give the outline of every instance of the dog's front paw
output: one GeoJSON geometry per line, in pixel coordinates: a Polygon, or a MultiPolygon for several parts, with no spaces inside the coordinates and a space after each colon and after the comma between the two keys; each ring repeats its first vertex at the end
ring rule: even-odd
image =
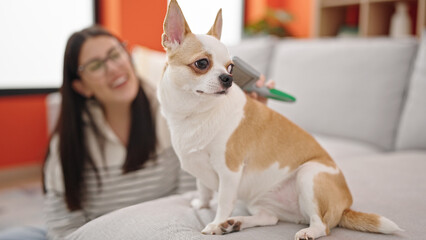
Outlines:
{"type": "Polygon", "coordinates": [[[297,232],[294,239],[297,240],[314,240],[315,238],[312,233],[311,234],[308,228],[306,229],[302,229],[301,231],[297,232]]]}
{"type": "Polygon", "coordinates": [[[239,231],[241,227],[241,223],[242,222],[231,219],[228,219],[228,220],[220,224],[211,223],[206,226],[202,231],[203,234],[214,235],[220,235],[235,232],[239,231]]]}
{"type": "Polygon", "coordinates": [[[233,219],[228,219],[228,220],[220,224],[221,231],[225,234],[226,233],[230,233],[240,231],[241,227],[241,222],[233,219]]]}
{"type": "Polygon", "coordinates": [[[221,229],[220,225],[213,223],[208,224],[202,231],[201,230],[202,234],[211,235],[222,235],[223,233],[221,229]]]}
{"type": "Polygon", "coordinates": [[[191,206],[195,209],[210,208],[209,203],[210,202],[203,201],[198,198],[194,198],[191,202],[191,206]]]}

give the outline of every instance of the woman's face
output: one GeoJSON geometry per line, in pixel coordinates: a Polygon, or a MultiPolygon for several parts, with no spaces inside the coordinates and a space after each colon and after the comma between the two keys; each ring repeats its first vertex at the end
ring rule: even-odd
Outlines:
{"type": "Polygon", "coordinates": [[[123,46],[113,37],[105,36],[100,36],[87,39],[81,49],[79,60],[79,74],[81,79],[74,80],[73,85],[74,89],[81,94],[90,97],[94,96],[102,105],[130,103],[135,99],[138,91],[139,84],[131,63],[130,58],[123,46]]]}

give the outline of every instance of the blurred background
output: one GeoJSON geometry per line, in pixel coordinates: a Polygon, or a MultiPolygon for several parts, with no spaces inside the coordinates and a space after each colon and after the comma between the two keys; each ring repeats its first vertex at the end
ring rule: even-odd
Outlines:
{"type": "MultiPolygon", "coordinates": [[[[58,91],[61,84],[62,63],[66,40],[73,32],[93,24],[100,24],[117,35],[132,47],[138,45],[159,51],[163,51],[160,41],[162,32],[162,26],[167,7],[167,0],[18,0],[0,0],[0,27],[1,31],[0,62],[0,190],[6,191],[13,188],[30,184],[39,186],[42,164],[49,138],[47,97],[49,93],[58,91]]],[[[244,39],[267,35],[273,35],[280,38],[301,38],[344,37],[365,38],[379,36],[392,37],[392,18],[396,13],[397,3],[403,3],[406,7],[410,24],[409,35],[419,37],[426,24],[426,0],[219,0],[211,1],[189,0],[178,0],[193,32],[204,33],[209,29],[219,8],[223,8],[224,29],[222,33],[223,41],[230,46],[239,44],[244,39]]],[[[0,195],[0,203],[11,200],[5,195],[0,195]]],[[[4,216],[0,215],[0,219],[7,220],[4,216]]],[[[26,194],[35,194],[28,190],[26,194]]]]}

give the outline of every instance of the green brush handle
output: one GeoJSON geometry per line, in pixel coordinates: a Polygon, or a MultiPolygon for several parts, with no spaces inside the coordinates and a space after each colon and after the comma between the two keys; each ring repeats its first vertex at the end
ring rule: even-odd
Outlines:
{"type": "Polygon", "coordinates": [[[258,71],[238,57],[234,55],[233,60],[235,65],[233,74],[235,83],[239,85],[244,91],[249,92],[255,92],[261,96],[268,98],[286,102],[295,102],[297,99],[289,94],[283,92],[276,89],[270,89],[265,86],[263,87],[256,87],[256,83],[259,78],[260,74],[258,71]]]}
{"type": "Polygon", "coordinates": [[[272,99],[287,102],[295,102],[296,98],[293,96],[276,89],[270,89],[265,86],[263,87],[257,87],[255,83],[253,84],[249,84],[245,87],[242,89],[248,92],[255,92],[261,96],[272,99]]]}

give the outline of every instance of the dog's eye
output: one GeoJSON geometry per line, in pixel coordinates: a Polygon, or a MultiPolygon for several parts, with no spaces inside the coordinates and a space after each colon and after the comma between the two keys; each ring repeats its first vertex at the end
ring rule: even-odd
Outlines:
{"type": "Polygon", "coordinates": [[[234,66],[234,64],[229,64],[227,68],[228,73],[231,74],[232,74],[234,66]]]}
{"type": "Polygon", "coordinates": [[[204,70],[208,68],[209,67],[209,63],[208,59],[204,58],[199,60],[198,60],[194,63],[197,68],[201,70],[204,70]]]}

